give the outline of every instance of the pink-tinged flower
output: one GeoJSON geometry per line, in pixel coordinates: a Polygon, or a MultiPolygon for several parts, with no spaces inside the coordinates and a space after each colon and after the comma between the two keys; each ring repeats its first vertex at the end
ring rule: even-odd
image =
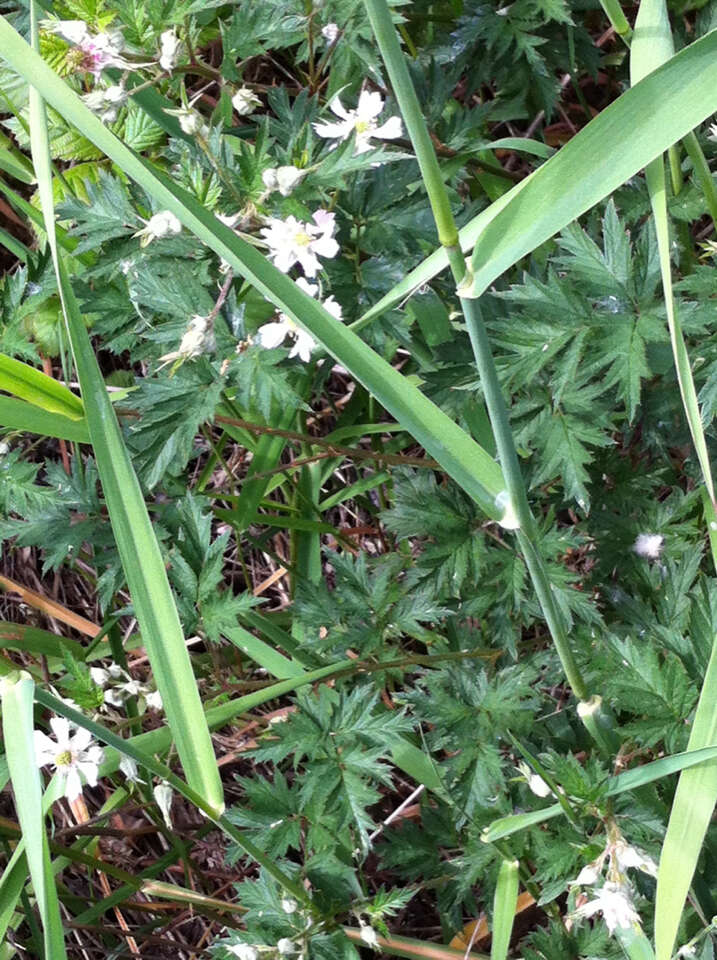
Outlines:
{"type": "Polygon", "coordinates": [[[56,740],[53,740],[41,731],[34,731],[36,761],[38,766],[52,765],[57,773],[64,781],[65,796],[72,801],[78,798],[82,792],[82,775],[91,787],[97,785],[99,767],[104,757],[104,750],[94,742],[91,733],[83,728],[78,728],[74,734],[70,735],[71,724],[66,718],[54,717],[49,722],[56,740]]]}
{"type": "Polygon", "coordinates": [[[70,57],[68,53],[68,60],[78,69],[99,75],[105,67],[114,66],[124,68],[130,65],[121,55],[124,49],[124,40],[120,30],[111,28],[97,34],[92,34],[86,22],[79,20],[45,20],[40,23],[45,31],[56,33],[76,48],[70,57]]]}
{"type": "MultiPolygon", "coordinates": [[[[316,345],[312,336],[300,327],[286,314],[280,312],[278,320],[262,325],[257,332],[257,339],[261,346],[267,349],[272,349],[281,345],[287,336],[291,337],[294,341],[289,358],[297,356],[304,362],[308,362],[316,345]]],[[[343,319],[340,303],[339,305],[332,296],[322,303],[326,310],[339,320],[343,319]]],[[[297,286],[310,296],[317,297],[319,290],[318,285],[309,283],[304,277],[296,279],[297,286]]]]}
{"type": "Polygon", "coordinates": [[[338,97],[334,97],[329,106],[333,113],[340,118],[340,122],[314,123],[314,130],[319,136],[339,142],[347,140],[355,131],[357,155],[373,149],[371,139],[386,140],[401,138],[403,131],[401,119],[395,115],[379,126],[377,119],[384,108],[384,102],[379,92],[364,91],[360,94],[357,108],[353,110],[346,110],[338,97]]]}
{"type": "Polygon", "coordinates": [[[287,273],[295,263],[299,263],[308,277],[313,278],[321,268],[319,257],[334,258],[339,251],[339,245],[333,237],[335,229],[335,215],[320,209],[313,216],[313,223],[304,223],[291,216],[284,220],[273,218],[268,219],[268,227],[261,231],[261,235],[269,248],[269,255],[273,262],[282,272],[287,273]]]}

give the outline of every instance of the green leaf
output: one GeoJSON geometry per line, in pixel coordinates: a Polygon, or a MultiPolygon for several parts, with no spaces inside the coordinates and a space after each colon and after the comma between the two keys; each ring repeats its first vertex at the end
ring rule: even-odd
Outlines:
{"type": "Polygon", "coordinates": [[[45,957],[66,958],[64,936],[57,895],[50,860],[42,806],[42,782],[37,762],[34,742],[33,705],[34,683],[29,674],[24,672],[14,677],[3,678],[1,687],[3,736],[18,818],[22,831],[29,870],[43,924],[45,957]]]}
{"type": "Polygon", "coordinates": [[[69,389],[52,378],[19,360],[0,354],[0,389],[13,394],[43,410],[56,414],[73,421],[81,421],[84,416],[84,407],[81,399],[73,394],[69,389]]]}

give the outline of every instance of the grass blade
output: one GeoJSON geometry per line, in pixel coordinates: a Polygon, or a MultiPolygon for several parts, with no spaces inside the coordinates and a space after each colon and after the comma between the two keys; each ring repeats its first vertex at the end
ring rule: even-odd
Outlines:
{"type": "Polygon", "coordinates": [[[74,395],[67,387],[26,363],[0,353],[0,388],[48,412],[55,413],[74,421],[82,420],[84,416],[84,407],[81,399],[74,395]]]}
{"type": "Polygon", "coordinates": [[[2,396],[0,400],[0,426],[13,429],[80,443],[90,443],[90,436],[84,415],[81,420],[71,419],[63,415],[46,411],[25,401],[2,396]]]}
{"type": "MultiPolygon", "coordinates": [[[[152,524],[83,321],[55,240],[52,179],[44,103],[39,91],[30,85],[30,126],[32,151],[46,231],[53,258],[61,301],[85,406],[89,431],[113,531],[144,642],[164,708],[188,782],[210,808],[218,812],[224,809],[223,790],[210,736],[179,619],[152,524]]],[[[31,22],[35,41],[37,30],[33,5],[31,22]]]]}
{"type": "Polygon", "coordinates": [[[42,783],[34,746],[33,711],[34,681],[24,672],[13,677],[6,677],[2,682],[2,715],[3,735],[17,813],[25,843],[25,852],[43,926],[45,957],[60,960],[66,957],[63,930],[45,830],[42,800],[42,783]]]}
{"type": "Polygon", "coordinates": [[[519,878],[519,862],[504,860],[501,864],[494,896],[491,950],[491,960],[506,960],[508,953],[518,898],[519,878]]]}

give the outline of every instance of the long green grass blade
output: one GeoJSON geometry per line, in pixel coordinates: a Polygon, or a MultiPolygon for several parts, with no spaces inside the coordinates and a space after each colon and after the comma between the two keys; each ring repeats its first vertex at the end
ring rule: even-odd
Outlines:
{"type": "Polygon", "coordinates": [[[84,416],[84,408],[81,399],[73,394],[67,387],[26,363],[0,353],[0,389],[12,394],[46,411],[58,414],[75,421],[82,420],[84,416]]]}
{"type": "MultiPolygon", "coordinates": [[[[717,770],[713,762],[685,772],[680,777],[660,858],[655,905],[655,946],[658,960],[670,960],[687,894],[717,798],[717,770]]],[[[710,523],[716,521],[714,488],[707,446],[689,359],[673,295],[670,256],[670,236],[667,206],[666,180],[663,160],[660,156],[647,166],[646,176],[658,242],[662,282],[673,354],[682,401],[709,499],[706,504],[710,523]]],[[[665,0],[642,0],[635,25],[630,61],[632,82],[637,83],[671,57],[674,48],[667,7],[665,0]]],[[[689,743],[691,749],[709,747],[717,742],[717,724],[713,719],[717,680],[711,662],[703,686],[689,743]]]]}
{"type": "Polygon", "coordinates": [[[506,960],[508,953],[517,904],[519,884],[519,862],[504,860],[501,864],[494,896],[491,950],[491,960],[506,960]]]}
{"type": "Polygon", "coordinates": [[[48,412],[32,404],[18,399],[0,396],[0,426],[10,429],[24,431],[48,437],[52,437],[82,443],[90,443],[88,427],[84,415],[81,420],[72,419],[60,414],[48,412]]]}
{"type": "MultiPolygon", "coordinates": [[[[38,89],[30,85],[30,124],[32,152],[47,235],[54,262],[60,296],[87,415],[87,422],[113,531],[144,642],[167,717],[188,782],[213,810],[221,812],[224,806],[222,785],[209,733],[177,612],[152,524],[82,318],[55,240],[52,180],[44,102],[38,89]]],[[[38,55],[26,45],[29,54],[38,55]]],[[[34,16],[31,21],[36,35],[34,16]]]]}
{"type": "Polygon", "coordinates": [[[1,686],[3,735],[12,784],[17,814],[25,843],[25,852],[43,926],[45,957],[60,960],[66,957],[64,936],[44,825],[41,776],[37,764],[34,744],[33,713],[34,682],[27,672],[4,678],[1,686]]]}

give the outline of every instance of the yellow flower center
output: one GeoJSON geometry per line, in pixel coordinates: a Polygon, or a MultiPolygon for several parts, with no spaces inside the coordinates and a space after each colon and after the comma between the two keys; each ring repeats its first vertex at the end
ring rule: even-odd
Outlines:
{"type": "Polygon", "coordinates": [[[60,766],[72,766],[72,753],[68,750],[63,752],[56,755],[55,760],[55,765],[59,767],[60,766]]]}
{"type": "Polygon", "coordinates": [[[310,244],[312,239],[306,232],[300,231],[295,236],[294,241],[297,246],[306,247],[310,244]]]}
{"type": "Polygon", "coordinates": [[[371,129],[371,125],[369,121],[362,120],[358,120],[355,124],[355,129],[357,134],[361,135],[367,133],[371,129]]]}

